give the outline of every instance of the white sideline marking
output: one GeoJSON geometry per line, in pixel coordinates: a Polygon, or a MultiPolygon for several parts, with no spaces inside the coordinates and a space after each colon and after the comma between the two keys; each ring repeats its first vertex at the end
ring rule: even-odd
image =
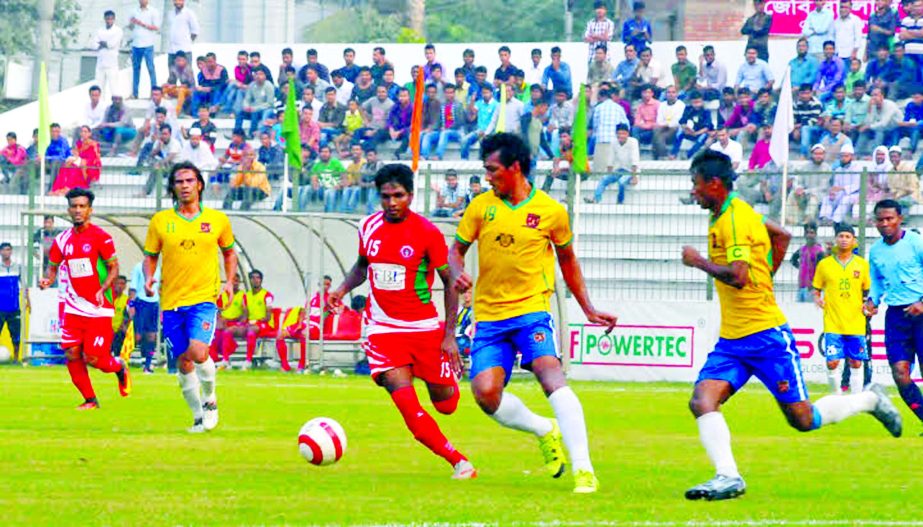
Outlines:
{"type": "MultiPolygon", "coordinates": [[[[764,520],[691,521],[681,522],[656,522],[652,521],[638,522],[624,522],[612,521],[590,522],[504,522],[502,525],[544,527],[586,527],[595,526],[618,527],[727,527],[739,526],[760,527],[787,526],[860,526],[883,527],[914,526],[923,526],[923,521],[850,520],[777,520],[768,519],[764,520]]],[[[394,523],[368,525],[363,527],[500,527],[500,522],[486,522],[482,523],[422,523],[400,524],[394,523]]]]}

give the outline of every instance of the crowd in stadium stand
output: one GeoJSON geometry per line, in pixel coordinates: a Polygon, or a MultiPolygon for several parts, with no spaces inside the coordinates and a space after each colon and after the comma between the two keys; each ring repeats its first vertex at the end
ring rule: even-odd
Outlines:
{"type": "MultiPolygon", "coordinates": [[[[282,207],[282,192],[270,198],[283,176],[284,142],[281,131],[287,93],[295,89],[304,169],[294,175],[299,206],[362,213],[375,203],[371,169],[383,161],[408,158],[415,82],[398,85],[384,47],[375,47],[369,65],[358,64],[354,49],[344,48],[339,67],[326,66],[313,48],[300,66],[290,48],[284,49],[276,72],[264,64],[259,50],[240,50],[235,66],[217,64],[216,54],[190,55],[199,22],[182,0],[175,0],[167,80],[158,86],[150,61],[159,15],[142,0],[130,20],[133,75],[132,97],[137,97],[142,65],[147,64],[152,90],[142,124],[136,127],[113,81],[105,58],[112,51],[116,14],[108,11],[99,34],[99,68],[80,124],[70,142],[55,123],[45,157],[48,168],[47,192],[61,193],[70,188],[94,185],[107,158],[129,156],[148,177],[141,195],[150,195],[162,170],[180,160],[190,160],[210,173],[210,196],[245,210],[264,200],[282,207]],[[216,151],[219,133],[213,118],[234,120],[229,145],[216,151]]],[[[599,189],[588,202],[601,201],[608,186],[618,185],[618,204],[637,181],[641,156],[668,160],[689,158],[705,147],[728,153],[739,172],[750,174],[741,185],[749,200],[778,207],[780,178],[768,150],[780,87],[767,62],[770,19],[761,0],[754,0],[755,12],[740,30],[747,39],[745,60],[736,72],[729,71],[711,45],[696,60],[683,45],[675,48],[675,57],[653,57],[651,25],[640,1],[619,31],[600,2],[586,28],[587,57],[567,57],[590,62],[587,79],[574,79],[560,48],[534,49],[524,69],[512,64],[508,46],[498,47],[500,65],[493,73],[478,64],[473,49],[465,50],[456,68],[445,68],[434,44],[425,45],[422,70],[425,80],[421,150],[423,159],[442,160],[453,142],[465,160],[482,137],[497,130],[502,89],[506,92],[505,130],[523,135],[536,160],[551,159],[554,168],[543,189],[570,175],[572,130],[580,83],[586,84],[590,149],[599,189]],[[625,59],[615,63],[609,58],[615,46],[623,46],[625,59]]],[[[797,220],[837,221],[855,203],[859,174],[852,163],[855,158],[876,168],[875,188],[910,204],[920,202],[919,180],[889,173],[923,168],[913,164],[923,126],[923,0],[905,0],[897,12],[888,0],[879,0],[867,24],[851,12],[851,1],[840,0],[837,17],[824,0],[816,0],[789,60],[795,128],[790,137],[795,167],[827,174],[790,179],[789,212],[797,220]]],[[[0,162],[8,192],[26,192],[26,165],[36,158],[35,136],[27,150],[10,134],[0,162]]],[[[437,215],[457,216],[480,181],[457,181],[438,189],[437,215]]]]}

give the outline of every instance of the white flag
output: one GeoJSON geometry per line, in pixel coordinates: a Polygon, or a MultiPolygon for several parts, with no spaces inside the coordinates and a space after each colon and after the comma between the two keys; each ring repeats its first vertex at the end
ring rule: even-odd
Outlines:
{"type": "Polygon", "coordinates": [[[770,141],[769,152],[774,163],[780,168],[787,165],[789,158],[789,134],[794,130],[793,103],[790,76],[790,67],[787,67],[782,79],[781,89],[770,141]]]}

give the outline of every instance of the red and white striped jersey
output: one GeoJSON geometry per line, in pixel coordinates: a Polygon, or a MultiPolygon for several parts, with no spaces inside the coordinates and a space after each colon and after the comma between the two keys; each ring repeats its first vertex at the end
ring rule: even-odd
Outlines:
{"type": "Polygon", "coordinates": [[[72,227],[57,235],[50,249],[49,261],[61,269],[66,268],[66,277],[62,275],[59,285],[59,291],[63,291],[64,312],[76,315],[95,318],[102,317],[112,317],[114,313],[112,290],[104,291],[102,305],[96,302],[96,294],[109,275],[107,264],[115,259],[115,247],[111,236],[96,225],[90,224],[86,229],[79,231],[72,227]]]}

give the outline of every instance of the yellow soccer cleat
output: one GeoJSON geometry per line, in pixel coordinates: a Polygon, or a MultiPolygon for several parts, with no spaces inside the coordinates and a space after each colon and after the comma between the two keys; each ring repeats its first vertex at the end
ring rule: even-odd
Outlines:
{"type": "Polygon", "coordinates": [[[544,436],[539,438],[539,443],[545,462],[545,470],[554,478],[559,478],[564,472],[566,468],[566,458],[563,447],[561,433],[556,419],[551,419],[553,428],[549,433],[544,436]]]}
{"type": "Polygon", "coordinates": [[[588,494],[597,492],[599,486],[599,482],[594,473],[588,470],[577,470],[574,475],[575,484],[574,493],[581,494],[588,494]]]}

